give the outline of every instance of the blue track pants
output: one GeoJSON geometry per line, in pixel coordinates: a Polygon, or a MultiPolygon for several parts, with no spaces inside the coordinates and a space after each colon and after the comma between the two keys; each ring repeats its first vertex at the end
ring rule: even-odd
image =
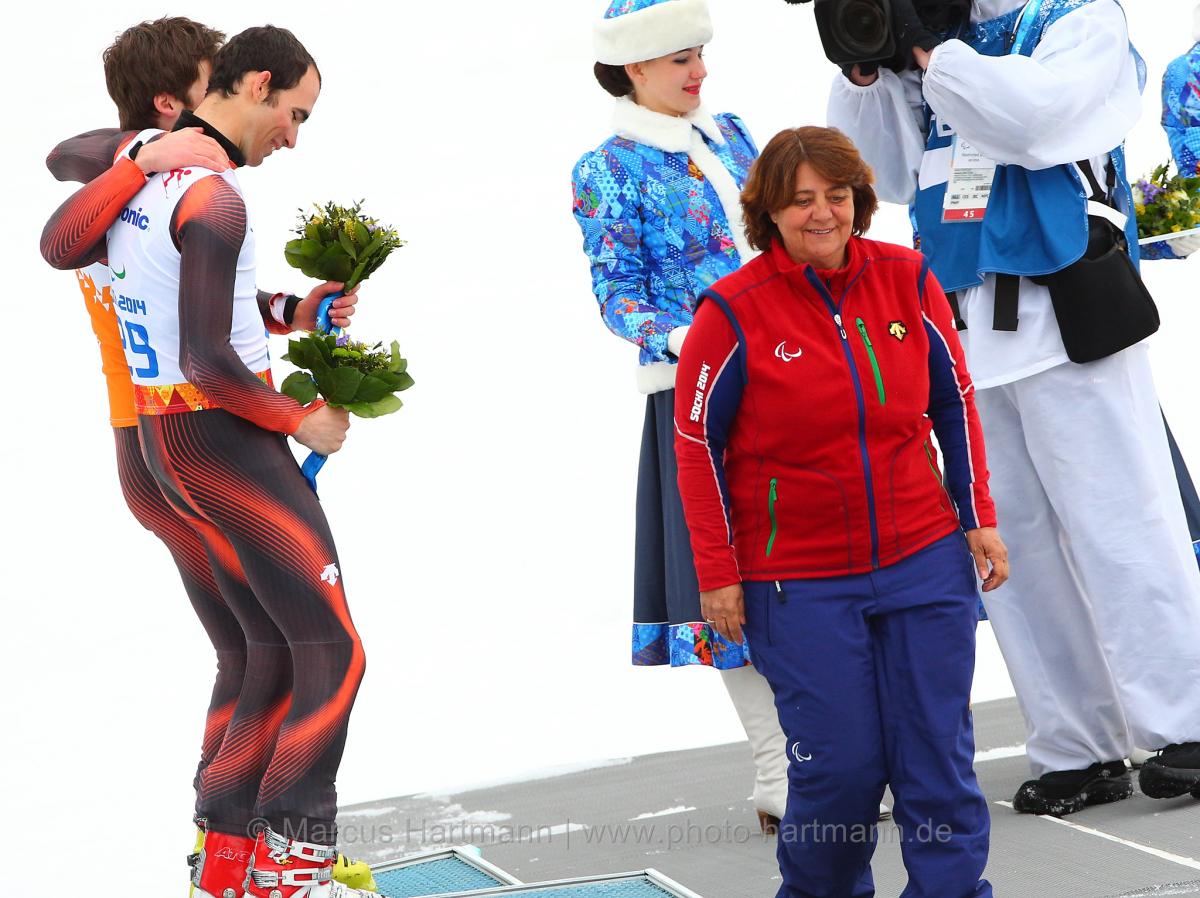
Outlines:
{"type": "Polygon", "coordinates": [[[790,755],[788,809],[780,829],[778,855],[783,882],[776,898],[868,898],[875,894],[869,866],[877,836],[874,824],[885,785],[891,785],[909,883],[900,898],[982,898],[993,895],[991,886],[981,878],[987,861],[990,821],[973,769],[974,741],[969,699],[974,668],[977,601],[974,569],[962,534],[957,532],[896,564],[868,574],[838,578],[745,583],[747,634],[755,663],[772,687],[790,755]]]}

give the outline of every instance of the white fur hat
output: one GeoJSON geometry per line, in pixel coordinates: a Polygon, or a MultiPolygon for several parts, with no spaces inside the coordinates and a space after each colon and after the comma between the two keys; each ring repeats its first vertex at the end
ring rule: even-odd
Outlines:
{"type": "Polygon", "coordinates": [[[594,28],[594,43],[597,61],[609,65],[622,65],[649,60],[684,49],[707,44],[712,38],[713,31],[706,0],[612,0],[604,18],[594,28]]]}

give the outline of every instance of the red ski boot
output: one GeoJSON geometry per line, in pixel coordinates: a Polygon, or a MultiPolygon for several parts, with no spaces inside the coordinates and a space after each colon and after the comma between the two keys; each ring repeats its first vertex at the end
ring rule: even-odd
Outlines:
{"type": "Polygon", "coordinates": [[[255,841],[247,837],[209,831],[204,834],[204,843],[192,872],[193,898],[241,898],[249,864],[255,847],[255,841]]]}
{"type": "Polygon", "coordinates": [[[377,893],[350,888],[332,880],[332,867],[338,853],[335,847],[297,841],[278,835],[268,827],[260,835],[254,846],[252,859],[246,874],[244,898],[379,898],[377,893]]]}

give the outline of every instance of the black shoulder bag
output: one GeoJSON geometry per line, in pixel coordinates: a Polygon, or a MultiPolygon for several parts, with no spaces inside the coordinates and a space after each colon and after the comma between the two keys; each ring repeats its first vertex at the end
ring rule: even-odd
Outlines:
{"type": "Polygon", "coordinates": [[[1112,197],[1116,181],[1115,165],[1110,161],[1108,167],[1107,192],[1102,189],[1088,160],[1078,163],[1092,189],[1088,218],[1089,236],[1087,249],[1079,261],[1056,273],[1031,279],[1048,287],[1066,351],[1072,362],[1083,364],[1107,357],[1138,343],[1156,332],[1160,325],[1159,313],[1129,255],[1128,241],[1123,230],[1103,213],[1113,207],[1112,197]]]}

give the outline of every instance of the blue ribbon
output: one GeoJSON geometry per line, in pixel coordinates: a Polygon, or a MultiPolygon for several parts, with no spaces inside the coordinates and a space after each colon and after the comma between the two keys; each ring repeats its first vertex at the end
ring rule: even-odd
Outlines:
{"type": "Polygon", "coordinates": [[[330,320],[329,314],[334,301],[344,295],[344,291],[337,291],[326,296],[319,305],[315,317],[316,330],[321,333],[328,333],[336,336],[342,334],[342,329],[333,325],[330,320]]]}
{"type": "Polygon", "coordinates": [[[1019,55],[1039,14],[1044,0],[1030,0],[1022,11],[1015,34],[1011,55],[1019,55]]]}
{"type": "MultiPolygon", "coordinates": [[[[342,329],[333,325],[329,315],[332,306],[335,300],[344,295],[343,291],[337,291],[326,296],[319,305],[315,317],[315,324],[317,332],[324,334],[332,334],[336,336],[342,334],[342,329]]],[[[301,472],[314,494],[319,495],[315,478],[329,458],[312,450],[301,466],[301,472]]]]}

